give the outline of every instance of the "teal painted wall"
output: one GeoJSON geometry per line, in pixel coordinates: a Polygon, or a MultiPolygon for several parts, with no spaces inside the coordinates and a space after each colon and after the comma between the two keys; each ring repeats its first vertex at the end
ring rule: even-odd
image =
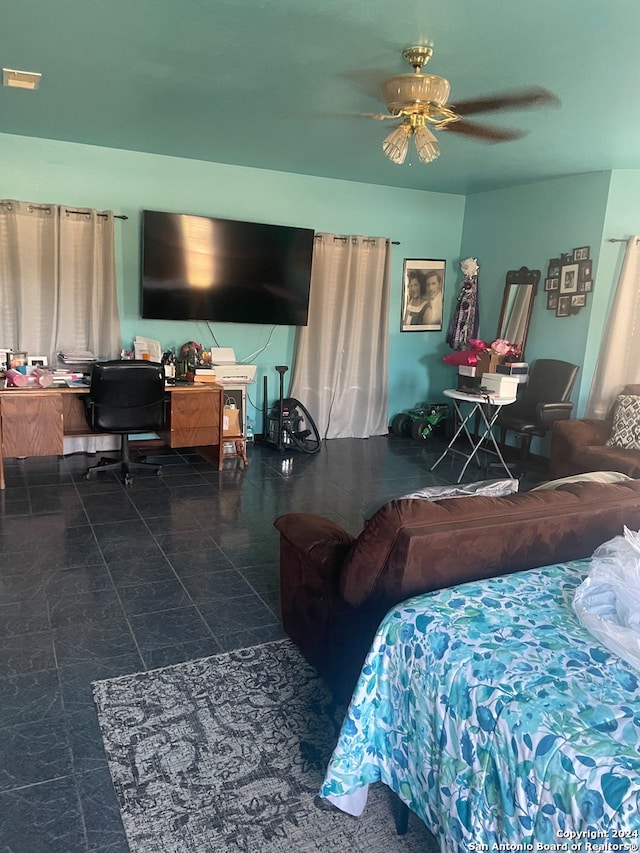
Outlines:
{"type": "MultiPolygon", "coordinates": [[[[541,270],[541,282],[534,305],[526,353],[528,362],[543,357],[553,357],[579,364],[581,369],[573,396],[576,414],[581,413],[586,402],[592,375],[591,354],[599,348],[600,334],[591,322],[592,314],[599,310],[599,300],[608,295],[611,285],[609,274],[600,270],[600,258],[611,176],[609,171],[579,175],[469,196],[467,202],[462,244],[463,255],[478,255],[480,267],[479,283],[481,314],[480,336],[489,339],[495,336],[506,272],[523,266],[541,270]],[[576,315],[560,318],[546,308],[544,281],[549,260],[580,246],[590,246],[595,274],[592,293],[587,305],[576,315]]],[[[533,450],[546,453],[548,441],[533,450]]]]}
{"type": "MultiPolygon", "coordinates": [[[[191,338],[209,347],[215,345],[210,329],[203,323],[174,323],[139,319],[140,211],[146,208],[309,227],[318,231],[388,237],[402,245],[393,247],[391,308],[390,313],[389,416],[419,400],[434,398],[448,383],[448,373],[440,358],[448,350],[444,343],[445,329],[460,278],[458,264],[465,205],[464,197],[331,180],[96,147],[0,134],[1,196],[29,201],[108,209],[129,216],[128,222],[117,222],[117,271],[123,344],[128,347],[136,333],[161,340],[163,347],[178,346],[191,338]],[[448,262],[445,289],[445,328],[442,333],[399,333],[403,258],[443,258],[448,262]]],[[[261,326],[215,323],[210,326],[219,346],[233,346],[240,360],[271,342],[255,360],[259,367],[256,384],[251,388],[251,400],[262,407],[262,375],[268,374],[272,398],[276,393],[275,364],[291,364],[295,335],[294,328],[261,326]]]]}

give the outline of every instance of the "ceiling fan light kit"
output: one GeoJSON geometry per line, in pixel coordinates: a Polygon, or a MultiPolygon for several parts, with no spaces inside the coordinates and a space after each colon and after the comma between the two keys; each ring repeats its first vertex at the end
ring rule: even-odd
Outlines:
{"type": "Polygon", "coordinates": [[[393,76],[383,83],[381,92],[388,114],[370,116],[379,119],[398,119],[402,122],[384,138],[382,145],[383,153],[393,162],[400,165],[404,163],[413,137],[419,160],[423,163],[430,163],[439,156],[440,150],[438,142],[428,126],[432,125],[435,130],[445,130],[486,142],[503,142],[517,139],[525,134],[518,131],[483,125],[461,119],[462,115],[534,106],[560,104],[556,96],[540,87],[462,102],[455,106],[447,104],[450,93],[450,82],[442,77],[421,72],[433,53],[432,47],[415,46],[404,49],[403,56],[413,68],[413,72],[393,76]]]}
{"type": "Polygon", "coordinates": [[[394,128],[385,138],[382,143],[382,148],[385,155],[393,162],[399,165],[404,163],[407,155],[412,131],[410,124],[403,123],[394,128]]]}
{"type": "Polygon", "coordinates": [[[419,159],[423,163],[429,163],[436,159],[440,153],[440,146],[434,135],[425,124],[416,128],[414,132],[414,140],[419,159]]]}
{"type": "Polygon", "coordinates": [[[418,157],[422,163],[430,163],[440,155],[440,146],[434,135],[426,125],[425,120],[422,116],[414,114],[406,119],[391,131],[383,141],[382,148],[386,156],[399,166],[405,162],[412,136],[413,137],[418,157]]]}

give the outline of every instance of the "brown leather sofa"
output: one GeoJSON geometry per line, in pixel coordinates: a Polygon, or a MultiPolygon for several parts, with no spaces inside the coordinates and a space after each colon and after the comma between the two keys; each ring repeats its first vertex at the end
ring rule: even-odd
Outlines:
{"type": "MultiPolygon", "coordinates": [[[[594,471],[617,471],[635,478],[640,477],[640,451],[636,450],[605,446],[612,430],[614,408],[613,406],[604,420],[588,419],[580,419],[560,421],[553,424],[552,431],[550,462],[550,475],[553,479],[594,471]]],[[[640,385],[628,385],[623,389],[622,394],[640,395],[640,385]]]]}
{"type": "Polygon", "coordinates": [[[297,513],[283,515],[274,522],[280,533],[280,576],[283,627],[307,658],[325,675],[339,693],[350,693],[380,619],[392,605],[418,594],[473,580],[589,556],[599,544],[621,533],[624,526],[640,529],[640,479],[612,484],[585,482],[564,485],[554,490],[519,493],[497,498],[477,496],[435,501],[412,499],[394,500],[381,507],[356,538],[334,522],[320,516],[297,513]]]}

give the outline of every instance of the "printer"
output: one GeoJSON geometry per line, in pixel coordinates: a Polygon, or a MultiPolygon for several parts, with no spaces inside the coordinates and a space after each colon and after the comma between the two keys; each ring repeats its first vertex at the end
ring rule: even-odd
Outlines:
{"type": "Polygon", "coordinates": [[[211,363],[215,370],[216,380],[223,385],[226,383],[235,384],[250,383],[254,381],[257,365],[253,365],[237,363],[235,355],[234,349],[229,347],[211,348],[211,363]]]}

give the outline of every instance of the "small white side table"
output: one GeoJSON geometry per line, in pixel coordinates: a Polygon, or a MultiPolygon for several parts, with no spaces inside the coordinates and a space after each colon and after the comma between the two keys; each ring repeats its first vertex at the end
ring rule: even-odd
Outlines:
{"type": "Polygon", "coordinates": [[[468,393],[452,389],[448,389],[443,392],[444,396],[451,398],[460,423],[449,443],[441,455],[432,466],[430,471],[434,470],[445,457],[449,453],[461,455],[466,461],[457,480],[460,484],[468,466],[482,448],[483,442],[488,441],[494,448],[488,452],[495,453],[507,474],[511,477],[512,475],[503,457],[492,430],[494,424],[502,407],[514,403],[517,397],[500,397],[496,395],[468,393]],[[477,413],[479,414],[481,427],[475,441],[468,429],[467,424],[477,413]],[[463,431],[468,439],[470,450],[464,451],[452,446],[463,431]],[[469,411],[464,416],[460,408],[460,404],[471,404],[469,411]]]}

